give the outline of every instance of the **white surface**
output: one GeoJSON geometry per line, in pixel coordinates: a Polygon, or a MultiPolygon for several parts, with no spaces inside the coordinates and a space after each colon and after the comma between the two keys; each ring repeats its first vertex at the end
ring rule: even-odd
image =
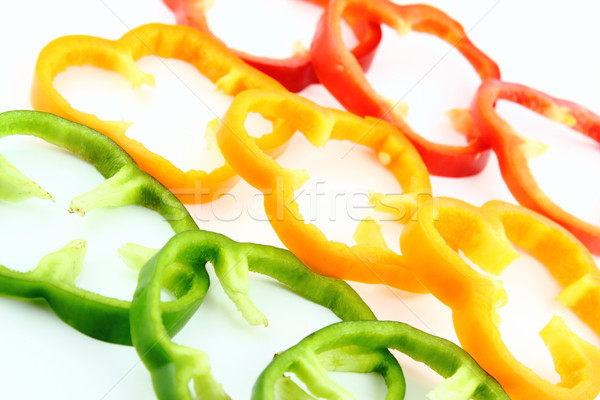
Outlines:
{"type": "MultiPolygon", "coordinates": [[[[21,270],[32,269],[41,257],[76,238],[86,238],[91,245],[79,286],[127,299],[135,288],[135,276],[117,260],[116,248],[129,241],[159,248],[170,235],[167,224],[144,210],[97,210],[82,219],[66,213],[66,204],[72,197],[93,187],[101,179],[93,169],[63,152],[51,152],[40,141],[12,138],[0,140],[0,153],[57,197],[55,204],[32,200],[17,206],[0,205],[2,251],[0,263],[21,270]]],[[[462,23],[473,41],[499,64],[505,80],[519,82],[574,101],[600,113],[600,54],[594,47],[600,32],[596,19],[600,6],[590,1],[546,1],[426,1],[440,8],[462,23]]],[[[0,297],[1,398],[98,399],[153,399],[149,376],[132,348],[108,345],[81,335],[60,321],[45,306],[0,297]]],[[[133,96],[119,80],[88,68],[67,71],[61,78],[61,90],[77,106],[105,117],[143,121],[146,127],[135,133],[185,165],[206,166],[205,153],[183,153],[202,144],[206,122],[225,109],[227,102],[207,90],[201,77],[178,63],[150,59],[143,62],[166,89],[159,96],[147,87],[133,96]],[[212,110],[204,110],[192,93],[208,101],[212,110]],[[187,85],[173,83],[173,70],[187,85]],[[148,105],[147,115],[139,112],[148,105]]],[[[213,279],[214,284],[202,309],[176,338],[178,342],[205,350],[210,354],[214,372],[234,399],[248,398],[252,383],[274,353],[290,346],[309,333],[336,320],[328,311],[297,298],[263,278],[251,281],[251,296],[271,321],[269,328],[248,328],[213,279]]],[[[78,0],[2,2],[0,85],[0,111],[30,108],[29,93],[34,67],[40,49],[55,37],[70,34],[87,34],[116,39],[129,29],[147,22],[173,23],[173,16],[159,0],[78,0]]],[[[407,101],[411,107],[409,122],[425,136],[450,144],[461,137],[450,131],[443,110],[467,106],[479,82],[457,54],[435,38],[412,34],[398,38],[387,29],[369,77],[388,98],[407,101]]],[[[305,139],[295,137],[290,149],[302,148],[303,155],[286,153],[280,160],[285,165],[308,165],[313,179],[300,199],[307,218],[312,215],[331,238],[347,241],[354,228],[358,203],[372,187],[391,192],[398,189],[385,171],[361,151],[353,151],[341,161],[337,159],[350,148],[344,143],[331,143],[325,152],[300,143],[305,139]]],[[[514,106],[501,103],[500,112],[523,133],[531,125],[529,136],[551,142],[551,150],[531,163],[543,188],[560,204],[598,224],[600,199],[598,145],[514,106]]],[[[565,317],[570,328],[597,346],[600,340],[570,313],[554,301],[559,288],[539,264],[525,256],[513,264],[503,276],[510,302],[501,312],[503,337],[519,359],[553,382],[558,381],[550,357],[537,333],[555,313],[565,317]]],[[[285,55],[297,39],[308,46],[319,10],[313,6],[285,0],[252,0],[253,7],[235,8],[232,1],[217,0],[208,22],[230,45],[267,55],[285,55]]],[[[235,239],[281,245],[265,219],[259,194],[243,182],[221,201],[189,208],[202,228],[219,231],[235,239]]],[[[409,295],[383,286],[354,285],[380,318],[398,320],[455,341],[449,311],[430,296],[409,295]]],[[[434,194],[456,197],[479,205],[492,198],[513,201],[500,176],[494,156],[481,174],[467,179],[432,178],[434,194]]],[[[440,380],[433,372],[402,357],[408,384],[408,400],[420,399],[440,380]]],[[[384,397],[381,382],[369,378],[351,379],[359,399],[384,397]]],[[[317,84],[301,93],[328,106],[340,106],[317,84]]],[[[386,240],[396,249],[400,226],[385,225],[386,240]]]]}

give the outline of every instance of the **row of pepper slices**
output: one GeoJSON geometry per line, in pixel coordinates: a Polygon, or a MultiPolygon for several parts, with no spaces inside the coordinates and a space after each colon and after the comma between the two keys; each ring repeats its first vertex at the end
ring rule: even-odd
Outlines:
{"type": "MultiPolygon", "coordinates": [[[[498,281],[473,269],[459,256],[458,249],[486,272],[498,276],[517,256],[513,243],[541,261],[564,289],[558,298],[600,335],[600,274],[589,252],[600,255],[600,228],[576,217],[554,204],[537,185],[527,165],[529,146],[493,109],[500,99],[514,102],[600,141],[600,118],[584,107],[515,83],[502,82],[497,65],[469,41],[461,25],[439,10],[426,5],[398,5],[385,0],[308,0],[324,7],[310,51],[280,61],[228,49],[209,31],[203,9],[193,0],[163,0],[176,14],[179,26],[151,24],[138,27],[115,41],[87,36],[68,36],[55,39],[41,51],[36,67],[31,103],[38,112],[10,112],[0,115],[0,136],[18,133],[34,135],[68,149],[93,164],[108,179],[94,191],[74,199],[70,211],[84,213],[98,207],[137,204],[159,211],[178,234],[159,251],[128,245],[121,250],[123,257],[141,270],[138,287],[131,303],[103,297],[75,287],[74,281],[81,268],[85,243],[77,240],[56,253],[46,256],[35,270],[22,274],[0,266],[0,291],[13,297],[44,297],[56,313],[73,327],[97,339],[134,346],[151,373],[159,399],[192,399],[188,383],[192,378],[200,398],[228,398],[211,374],[205,353],[174,344],[170,339],[200,306],[209,284],[204,265],[209,260],[230,297],[251,324],[267,322],[247,296],[248,270],[269,274],[307,298],[332,309],[344,322],[327,327],[277,356],[258,379],[253,392],[253,399],[272,399],[276,390],[282,398],[307,398],[307,393],[283,373],[293,371],[315,397],[347,398],[348,392],[327,378],[326,369],[382,373],[388,386],[388,399],[404,397],[404,379],[398,363],[384,348],[395,348],[429,365],[447,380],[430,394],[431,398],[482,399],[594,399],[600,392],[600,351],[571,332],[557,316],[541,332],[562,381],[554,386],[515,359],[502,341],[497,322],[497,308],[506,302],[506,293],[498,281]],[[121,73],[135,86],[154,83],[153,77],[138,69],[135,61],[148,54],[188,61],[234,100],[226,114],[211,124],[227,164],[209,173],[195,170],[183,171],[126,135],[128,123],[105,120],[72,108],[52,84],[56,75],[71,66],[89,64],[121,73]],[[451,112],[454,127],[468,138],[465,146],[448,146],[428,141],[412,129],[394,104],[373,90],[364,75],[381,39],[381,23],[402,32],[409,30],[436,35],[460,51],[482,80],[470,109],[451,112]],[[284,169],[275,160],[295,132],[300,130],[314,146],[333,140],[348,140],[371,149],[402,186],[403,195],[370,194],[373,209],[394,215],[405,227],[400,238],[401,256],[388,248],[374,219],[360,222],[353,247],[328,240],[316,226],[305,223],[293,194],[309,179],[305,171],[284,169]],[[232,187],[240,177],[263,192],[267,218],[289,251],[261,245],[235,242],[219,234],[199,230],[181,203],[149,175],[158,180],[184,203],[207,202],[232,187]],[[375,317],[354,291],[338,279],[384,284],[414,293],[431,293],[452,310],[456,333],[464,349],[400,323],[364,321],[375,317]],[[482,171],[492,149],[497,155],[504,181],[523,207],[493,200],[478,208],[456,199],[433,197],[428,173],[458,178],[482,171]],[[293,93],[316,81],[322,83],[350,113],[322,107],[293,93]],[[244,124],[249,113],[258,113],[272,122],[272,132],[256,139],[248,133],[244,124]],[[359,44],[350,52],[341,39],[341,19],[350,24],[359,44]],[[163,286],[175,294],[176,301],[160,303],[160,291],[163,286]]],[[[48,198],[47,193],[0,157],[5,177],[0,178],[0,200],[16,202],[31,197],[48,198]]]]}

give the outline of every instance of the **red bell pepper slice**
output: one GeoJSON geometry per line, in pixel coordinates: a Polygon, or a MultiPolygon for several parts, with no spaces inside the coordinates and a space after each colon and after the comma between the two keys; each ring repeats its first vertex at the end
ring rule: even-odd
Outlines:
{"type": "Polygon", "coordinates": [[[386,0],[332,0],[326,10],[319,23],[311,48],[311,57],[318,78],[346,109],[361,116],[375,116],[393,124],[410,139],[419,152],[428,168],[430,173],[443,176],[467,176],[475,174],[483,169],[489,156],[488,145],[481,140],[476,132],[467,133],[468,144],[464,146],[445,145],[429,141],[418,134],[409,126],[400,113],[395,112],[393,104],[374,90],[356,60],[345,47],[341,37],[340,17],[348,10],[356,14],[368,15],[372,20],[388,25],[399,31],[409,29],[438,36],[461,52],[483,80],[490,78],[499,78],[500,72],[495,63],[470,42],[462,26],[438,9],[424,5],[397,5],[386,0]]]}
{"type": "Polygon", "coordinates": [[[527,164],[527,140],[519,136],[509,124],[496,113],[495,106],[499,99],[507,100],[521,105],[548,118],[561,123],[600,142],[600,117],[582,106],[572,102],[552,97],[542,92],[519,84],[503,82],[498,80],[490,80],[483,83],[476,94],[471,109],[474,122],[485,139],[491,145],[497,156],[503,178],[511,192],[520,204],[548,217],[566,228],[585,244],[592,254],[600,254],[600,227],[587,222],[562,209],[545,194],[536,182],[527,164]]]}
{"type": "MultiPolygon", "coordinates": [[[[299,92],[310,84],[319,82],[314,70],[310,57],[307,52],[296,52],[293,56],[281,59],[257,56],[239,50],[229,49],[247,63],[278,81],[289,90],[293,92],[299,92]]],[[[351,52],[366,71],[370,65],[382,36],[380,25],[364,19],[359,15],[351,13],[345,13],[343,17],[352,29],[359,43],[351,52]]],[[[187,25],[198,29],[214,38],[218,39],[209,29],[205,13],[206,8],[201,0],[162,0],[172,10],[176,17],[176,22],[181,25],[187,25]]],[[[304,0],[325,7],[329,0],[304,0]]]]}

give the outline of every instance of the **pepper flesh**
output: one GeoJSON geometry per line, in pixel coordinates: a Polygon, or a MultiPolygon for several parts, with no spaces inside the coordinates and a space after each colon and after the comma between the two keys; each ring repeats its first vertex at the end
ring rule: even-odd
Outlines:
{"type": "Polygon", "coordinates": [[[406,222],[421,202],[432,195],[427,170],[413,146],[389,124],[371,119],[363,119],[349,113],[321,107],[294,94],[280,92],[252,90],[238,95],[223,119],[223,123],[217,133],[217,139],[222,153],[231,167],[251,185],[263,192],[265,209],[268,219],[282,242],[311,269],[326,276],[368,283],[384,283],[390,286],[414,292],[423,292],[423,286],[405,269],[403,258],[389,249],[385,244],[378,225],[372,220],[362,220],[354,236],[357,244],[351,247],[339,242],[329,241],[315,225],[304,222],[293,194],[309,179],[305,170],[292,170],[283,168],[267,155],[253,142],[244,125],[249,112],[257,112],[273,123],[275,134],[280,129],[289,132],[301,131],[314,146],[324,145],[328,140],[347,140],[367,146],[379,155],[385,155],[389,162],[385,166],[399,182],[404,192],[403,197],[411,202],[398,219],[406,222]]]}
{"type": "MultiPolygon", "coordinates": [[[[372,320],[375,316],[354,290],[343,281],[323,277],[311,271],[289,251],[269,246],[250,243],[239,243],[217,233],[204,231],[189,231],[175,236],[141,270],[131,309],[131,322],[133,342],[139,355],[151,374],[156,393],[159,399],[180,400],[192,400],[189,384],[193,379],[196,392],[207,398],[224,399],[228,397],[219,383],[212,377],[207,355],[200,351],[173,343],[162,322],[160,311],[160,294],[164,270],[173,264],[199,268],[203,272],[206,261],[212,263],[221,282],[233,281],[229,286],[236,294],[243,293],[242,300],[237,302],[237,306],[247,321],[253,324],[266,323],[264,315],[256,309],[247,295],[248,285],[248,270],[270,276],[287,286],[296,293],[311,301],[329,308],[341,319],[372,320]]],[[[404,393],[404,378],[400,367],[394,357],[384,350],[376,349],[365,352],[390,378],[390,391],[401,397],[404,393]]],[[[341,364],[331,365],[332,369],[354,368],[341,358],[341,364]]],[[[328,357],[343,356],[353,349],[342,349],[328,357]]]]}
{"type": "MultiPolygon", "coordinates": [[[[206,202],[213,200],[236,183],[238,178],[228,165],[224,165],[209,173],[199,170],[182,171],[163,157],[148,150],[142,143],[126,136],[126,132],[131,124],[123,121],[104,121],[93,115],[74,109],[56,89],[52,83],[55,76],[69,67],[89,64],[118,72],[129,80],[134,87],[145,84],[154,86],[154,78],[137,67],[135,61],[146,55],[154,55],[166,58],[176,58],[191,64],[226,94],[234,95],[249,88],[261,88],[277,90],[285,90],[278,82],[247,65],[222,45],[199,31],[189,27],[158,24],[147,24],[134,29],[115,41],[84,35],[60,37],[49,43],[40,53],[36,66],[32,94],[32,103],[35,109],[56,114],[91,127],[107,135],[129,153],[139,166],[166,186],[184,203],[206,202]]],[[[274,155],[281,151],[280,147],[284,140],[276,135],[268,134],[256,139],[260,147],[274,155]]]]}
{"type": "MultiPolygon", "coordinates": [[[[319,370],[315,365],[317,355],[329,350],[352,345],[370,349],[393,348],[406,354],[417,361],[422,362],[447,379],[426,396],[433,400],[449,399],[458,400],[510,399],[498,383],[490,376],[463,350],[451,342],[426,333],[401,322],[383,321],[348,321],[334,324],[324,328],[310,335],[294,346],[278,355],[260,375],[253,389],[252,400],[270,400],[275,398],[275,387],[285,372],[293,372],[302,380],[312,393],[322,398],[337,398],[333,392],[336,383],[318,374],[319,370]],[[317,371],[307,375],[306,370],[317,371]]],[[[357,359],[355,363],[359,365],[368,361],[357,359]]],[[[387,399],[393,398],[388,391],[387,399]]]]}
{"type": "Polygon", "coordinates": [[[544,93],[522,85],[494,80],[490,80],[481,85],[471,107],[473,119],[482,135],[490,144],[497,155],[503,178],[514,197],[523,205],[552,219],[563,226],[576,236],[595,254],[600,254],[600,227],[578,218],[557,205],[545,194],[536,182],[527,163],[527,140],[519,136],[508,123],[495,112],[495,106],[498,100],[506,100],[514,102],[555,121],[563,124],[600,142],[600,117],[589,110],[577,104],[552,97],[544,93]]]}
{"type": "MultiPolygon", "coordinates": [[[[308,51],[296,51],[293,56],[281,59],[257,56],[239,50],[229,49],[250,65],[275,79],[292,92],[298,92],[311,84],[319,82],[314,70],[308,51]]],[[[359,42],[351,52],[365,70],[370,66],[377,47],[381,39],[381,29],[379,24],[368,21],[360,16],[349,13],[344,16],[359,42]]],[[[216,39],[218,39],[209,29],[205,13],[205,4],[200,0],[162,0],[174,13],[178,24],[194,27],[216,39]]],[[[327,0],[304,0],[323,7],[327,5],[327,0]]]]}
{"type": "MultiPolygon", "coordinates": [[[[185,208],[166,188],[140,169],[130,157],[110,139],[92,129],[51,114],[32,111],[10,111],[0,114],[0,138],[11,135],[29,135],[37,137],[73,153],[96,167],[106,180],[91,192],[78,196],[71,202],[70,211],[84,214],[97,208],[113,206],[138,205],[157,211],[169,223],[175,233],[197,229],[196,224],[185,208]]],[[[84,240],[75,240],[62,249],[43,258],[36,269],[26,272],[18,272],[0,265],[0,294],[8,296],[27,299],[44,298],[56,314],[69,325],[89,336],[112,343],[131,345],[129,318],[129,308],[130,302],[103,296],[75,287],[75,279],[81,270],[87,245],[84,240]]],[[[177,281],[189,280],[188,296],[163,305],[162,310],[165,323],[172,332],[178,331],[187,321],[184,316],[198,307],[209,284],[186,270],[170,271],[165,281],[166,288],[177,294],[177,281]]],[[[5,186],[0,183],[0,201],[19,201],[32,196],[50,198],[39,194],[38,186],[12,167],[11,174],[1,176],[0,181],[6,181],[17,173],[18,179],[5,186]],[[22,188],[34,188],[25,193],[22,188]],[[15,189],[20,196],[13,196],[15,189]]]]}
{"type": "Polygon", "coordinates": [[[562,295],[563,302],[580,316],[582,320],[599,333],[598,310],[592,303],[598,304],[600,289],[599,271],[585,247],[563,228],[542,216],[524,208],[497,201],[487,203],[479,209],[456,199],[440,198],[434,211],[433,201],[425,205],[416,213],[416,220],[407,224],[401,236],[401,249],[418,278],[437,298],[452,309],[455,329],[462,346],[489,373],[500,383],[512,399],[594,399],[600,392],[600,351],[571,332],[560,318],[554,317],[540,333],[553,358],[562,381],[556,386],[542,378],[515,358],[503,342],[498,326],[499,320],[496,309],[507,301],[506,294],[500,282],[473,270],[458,254],[459,248],[472,261],[485,271],[497,275],[518,255],[511,245],[510,240],[541,261],[569,295],[562,295]],[[594,283],[582,285],[582,280],[594,283]]]}
{"type": "Polygon", "coordinates": [[[491,78],[499,78],[500,73],[496,64],[471,43],[461,25],[439,10],[428,5],[398,5],[385,0],[336,0],[330,2],[320,21],[311,46],[311,58],[318,78],[346,109],[360,116],[368,115],[382,119],[396,126],[416,147],[430,172],[435,175],[461,177],[475,174],[483,169],[489,157],[489,147],[479,136],[477,132],[467,133],[467,146],[451,146],[432,142],[419,135],[408,125],[402,113],[395,109],[396,104],[377,93],[371,85],[353,56],[346,49],[341,36],[340,18],[347,9],[357,14],[365,15],[377,22],[386,24],[400,32],[411,30],[436,35],[457,49],[475,69],[482,81],[491,78]]]}

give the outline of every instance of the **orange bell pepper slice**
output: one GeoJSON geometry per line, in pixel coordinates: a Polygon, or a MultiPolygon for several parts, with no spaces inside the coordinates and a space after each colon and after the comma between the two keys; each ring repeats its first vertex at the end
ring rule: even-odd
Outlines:
{"type": "Polygon", "coordinates": [[[330,241],[315,225],[305,222],[293,195],[307,180],[308,176],[305,170],[293,170],[284,168],[263,152],[247,132],[244,123],[249,113],[259,113],[273,124],[275,135],[281,130],[287,133],[300,130],[314,146],[320,146],[331,140],[348,140],[369,147],[386,163],[386,167],[399,182],[410,205],[400,219],[407,221],[424,197],[431,197],[431,189],[427,169],[413,146],[392,126],[384,122],[369,118],[364,119],[349,113],[321,107],[306,99],[290,93],[261,90],[251,90],[238,95],[227,112],[217,132],[217,139],[222,153],[230,166],[250,184],[264,193],[264,207],[270,223],[285,246],[310,268],[323,275],[343,279],[369,283],[384,283],[390,286],[413,292],[424,292],[424,288],[405,267],[403,258],[386,247],[377,222],[368,219],[361,222],[354,236],[357,244],[351,247],[340,242],[330,241]]]}
{"type": "Polygon", "coordinates": [[[485,271],[497,275],[518,256],[510,242],[523,249],[543,263],[563,288],[560,299],[600,336],[600,273],[588,251],[574,236],[554,222],[528,209],[499,201],[492,201],[479,208],[455,199],[441,198],[423,205],[401,234],[401,249],[409,267],[431,293],[452,309],[455,329],[462,346],[483,368],[499,382],[513,400],[594,399],[600,392],[600,350],[580,338],[568,329],[561,318],[555,316],[540,333],[553,358],[561,383],[555,385],[542,378],[515,358],[503,342],[498,326],[499,318],[496,309],[507,301],[506,293],[498,280],[475,271],[458,254],[459,248],[471,260],[485,271]]]}
{"type": "MultiPolygon", "coordinates": [[[[218,42],[193,28],[158,24],[148,24],[132,30],[116,41],[81,35],[60,37],[49,43],[40,53],[36,66],[31,98],[35,110],[50,112],[91,127],[107,135],[128,152],[140,167],[172,191],[184,204],[210,201],[234,185],[239,178],[229,166],[224,165],[208,173],[201,170],[183,171],[161,156],[150,151],[141,143],[126,136],[126,132],[131,124],[123,121],[103,121],[94,115],[74,109],[52,84],[56,75],[71,66],[92,65],[117,72],[127,78],[134,88],[144,84],[154,86],[154,78],[137,67],[135,61],[146,55],[155,55],[166,58],[173,58],[188,62],[226,94],[234,95],[246,89],[255,88],[285,90],[278,82],[249,66],[218,42]]],[[[287,137],[268,134],[257,139],[258,146],[275,155],[287,137]]]]}

